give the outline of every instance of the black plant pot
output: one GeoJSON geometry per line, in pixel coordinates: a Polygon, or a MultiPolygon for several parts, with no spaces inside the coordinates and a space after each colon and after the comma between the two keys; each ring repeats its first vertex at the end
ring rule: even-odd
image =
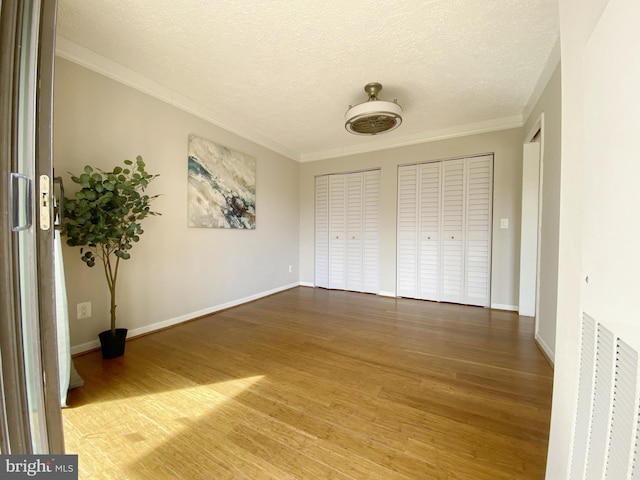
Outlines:
{"type": "Polygon", "coordinates": [[[125,351],[125,342],[128,330],[125,328],[117,328],[115,335],[112,335],[111,330],[104,331],[98,334],[101,345],[103,359],[110,359],[119,357],[123,355],[125,351]]]}

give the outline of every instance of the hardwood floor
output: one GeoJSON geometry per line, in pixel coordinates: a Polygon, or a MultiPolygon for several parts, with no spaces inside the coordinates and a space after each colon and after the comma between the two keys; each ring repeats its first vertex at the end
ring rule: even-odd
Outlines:
{"type": "Polygon", "coordinates": [[[98,351],[75,358],[76,367],[86,384],[68,394],[70,407],[63,411],[67,452],[79,454],[80,479],[423,479],[543,479],[544,474],[551,405],[552,370],[533,340],[533,320],[508,312],[347,292],[299,287],[170,329],[128,341],[125,357],[103,362],[98,351]]]}

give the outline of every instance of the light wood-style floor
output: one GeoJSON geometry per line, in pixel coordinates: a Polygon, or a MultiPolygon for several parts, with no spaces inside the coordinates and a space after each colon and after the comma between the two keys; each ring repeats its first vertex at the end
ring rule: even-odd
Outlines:
{"type": "Polygon", "coordinates": [[[347,292],[299,287],[170,329],[128,341],[124,358],[103,361],[98,351],[75,358],[76,367],[87,384],[69,393],[70,408],[63,410],[67,452],[79,454],[80,479],[412,479],[540,479],[544,478],[552,389],[552,370],[533,340],[533,320],[508,312],[347,292]]]}

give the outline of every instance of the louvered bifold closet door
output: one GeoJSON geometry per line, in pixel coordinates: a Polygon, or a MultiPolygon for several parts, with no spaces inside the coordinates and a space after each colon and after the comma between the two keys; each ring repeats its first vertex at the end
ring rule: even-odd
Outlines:
{"type": "Polygon", "coordinates": [[[363,227],[363,177],[362,173],[346,174],[346,286],[346,290],[361,291],[363,286],[363,239],[362,235],[363,227]]]}
{"type": "Polygon", "coordinates": [[[439,301],[441,296],[440,289],[440,234],[441,178],[440,174],[442,166],[441,162],[420,165],[419,177],[420,181],[419,210],[418,216],[419,220],[419,233],[418,298],[426,300],[439,301]]]}
{"type": "Polygon", "coordinates": [[[345,175],[331,175],[329,178],[329,282],[329,288],[336,289],[346,289],[346,217],[345,212],[346,180],[345,175]]]}
{"type": "Polygon", "coordinates": [[[492,174],[493,155],[471,158],[466,160],[466,201],[465,210],[466,214],[465,251],[465,278],[463,303],[471,305],[490,307],[490,294],[489,289],[490,277],[492,207],[492,174]]]}
{"type": "Polygon", "coordinates": [[[363,173],[363,205],[362,209],[363,227],[362,235],[363,237],[363,247],[362,256],[363,272],[362,291],[369,293],[378,293],[380,290],[380,271],[379,267],[380,263],[380,170],[374,170],[363,173]]]}
{"type": "Polygon", "coordinates": [[[418,209],[419,187],[418,177],[419,165],[408,165],[398,167],[398,187],[397,264],[397,295],[401,297],[418,298],[418,231],[419,227],[418,220],[418,209]]]}
{"type": "Polygon", "coordinates": [[[315,182],[315,203],[316,207],[315,212],[315,286],[327,288],[329,284],[328,280],[329,270],[329,217],[328,186],[329,180],[327,175],[316,177],[315,182]]]}
{"type": "Polygon", "coordinates": [[[441,243],[442,247],[441,254],[442,287],[441,296],[441,301],[462,303],[464,299],[463,291],[464,283],[464,234],[465,214],[464,210],[465,202],[464,180],[465,170],[465,160],[450,160],[442,163],[442,215],[441,220],[442,230],[441,243]]]}
{"type": "Polygon", "coordinates": [[[375,293],[379,293],[380,235],[380,169],[370,171],[320,176],[316,178],[316,200],[315,285],[321,287],[375,293]]]}

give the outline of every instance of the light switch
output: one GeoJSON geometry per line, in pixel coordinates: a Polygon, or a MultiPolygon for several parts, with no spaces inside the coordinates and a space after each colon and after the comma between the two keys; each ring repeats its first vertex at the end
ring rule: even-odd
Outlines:
{"type": "Polygon", "coordinates": [[[509,219],[507,218],[501,218],[500,227],[502,229],[508,229],[509,227],[509,219]]]}

